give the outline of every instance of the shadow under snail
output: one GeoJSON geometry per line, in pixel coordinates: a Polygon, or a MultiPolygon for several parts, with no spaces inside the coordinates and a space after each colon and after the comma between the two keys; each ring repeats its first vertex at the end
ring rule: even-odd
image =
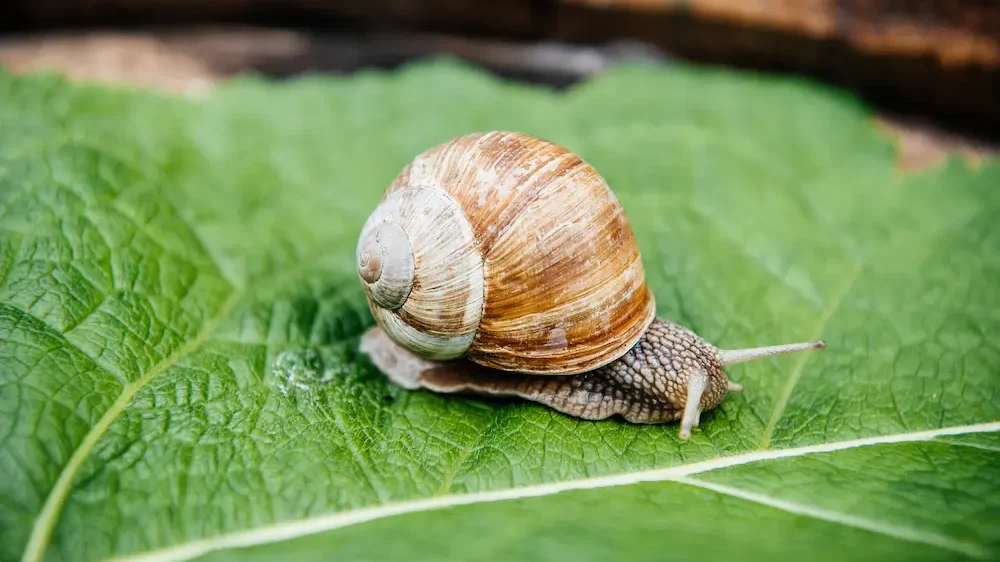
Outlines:
{"type": "Polygon", "coordinates": [[[632,423],[680,422],[680,439],[687,439],[702,413],[719,405],[729,391],[742,391],[741,385],[728,380],[723,366],[799,351],[825,348],[822,341],[737,350],[720,350],[685,327],[656,317],[654,297],[646,284],[640,252],[622,206],[599,173],[574,153],[554,144],[519,133],[493,132],[460,136],[429,149],[410,162],[393,181],[363,227],[357,247],[357,266],[376,324],[362,337],[361,349],[393,382],[410,389],[522,397],[583,419],[596,420],[618,415],[632,423]]]}

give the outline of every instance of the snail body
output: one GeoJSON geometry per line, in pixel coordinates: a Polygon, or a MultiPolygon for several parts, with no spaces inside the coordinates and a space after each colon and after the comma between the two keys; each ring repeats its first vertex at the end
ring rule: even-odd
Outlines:
{"type": "Polygon", "coordinates": [[[680,325],[655,317],[655,300],[646,283],[641,255],[624,210],[603,178],[577,155],[557,145],[519,133],[493,132],[460,136],[421,153],[398,174],[361,230],[357,250],[357,267],[376,325],[362,338],[362,349],[389,378],[408,388],[524,397],[584,419],[603,419],[617,414],[635,423],[682,422],[680,436],[687,439],[701,412],[716,407],[729,391],[741,388],[727,379],[723,366],[750,359],[823,347],[821,342],[732,351],[721,351],[680,325]]]}

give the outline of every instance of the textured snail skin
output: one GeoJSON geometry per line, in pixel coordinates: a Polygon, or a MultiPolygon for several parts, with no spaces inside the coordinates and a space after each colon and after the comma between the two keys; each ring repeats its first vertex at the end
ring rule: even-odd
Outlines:
{"type": "Polygon", "coordinates": [[[688,383],[699,376],[707,376],[707,385],[700,397],[698,411],[705,411],[718,406],[731,388],[739,388],[729,382],[717,349],[692,332],[672,322],[656,319],[638,342],[620,358],[605,366],[577,375],[539,376],[489,369],[464,360],[441,362],[425,360],[396,345],[377,328],[367,332],[362,343],[362,350],[370,356],[375,364],[395,382],[408,389],[422,388],[445,393],[465,393],[499,396],[515,396],[544,404],[562,413],[588,420],[599,420],[619,415],[629,422],[655,424],[680,421],[687,405],[688,383]]]}

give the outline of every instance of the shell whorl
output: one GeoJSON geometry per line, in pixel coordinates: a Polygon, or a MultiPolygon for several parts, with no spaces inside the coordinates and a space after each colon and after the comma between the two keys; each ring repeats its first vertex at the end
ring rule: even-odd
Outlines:
{"type": "Polygon", "coordinates": [[[373,300],[379,306],[388,310],[397,310],[404,304],[412,289],[414,280],[414,270],[413,251],[406,233],[397,223],[385,222],[363,236],[358,246],[358,270],[368,287],[373,300]]]}
{"type": "Polygon", "coordinates": [[[461,356],[471,345],[479,325],[483,307],[484,289],[482,256],[467,220],[453,200],[442,190],[427,186],[396,192],[386,197],[369,218],[360,236],[357,252],[358,272],[363,281],[373,315],[397,343],[428,358],[447,359],[461,356]]]}

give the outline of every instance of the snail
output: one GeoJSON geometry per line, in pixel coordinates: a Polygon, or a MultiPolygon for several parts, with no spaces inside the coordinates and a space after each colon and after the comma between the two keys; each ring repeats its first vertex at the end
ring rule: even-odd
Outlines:
{"type": "Polygon", "coordinates": [[[679,437],[687,440],[703,412],[717,407],[730,391],[742,391],[740,384],[729,381],[723,367],[750,360],[826,347],[822,341],[733,350],[720,350],[683,326],[656,316],[655,300],[647,284],[638,245],[622,206],[599,173],[575,154],[556,144],[520,133],[494,131],[457,137],[418,154],[395,178],[362,228],[357,247],[357,270],[376,324],[361,337],[360,350],[391,380],[408,389],[422,388],[437,392],[521,397],[585,420],[597,420],[619,415],[628,422],[656,424],[680,421],[679,437]]]}

